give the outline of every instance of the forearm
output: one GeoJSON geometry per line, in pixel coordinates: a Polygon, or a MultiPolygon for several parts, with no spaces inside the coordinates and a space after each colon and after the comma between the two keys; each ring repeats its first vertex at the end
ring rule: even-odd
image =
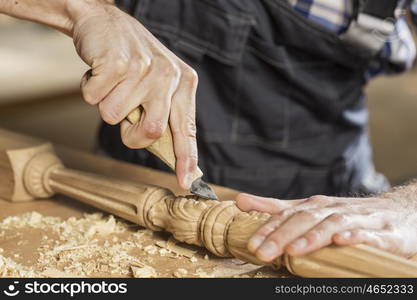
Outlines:
{"type": "Polygon", "coordinates": [[[88,11],[93,10],[114,1],[100,0],[30,0],[0,0],[0,12],[17,18],[28,20],[43,24],[57,29],[71,36],[74,24],[84,14],[88,11]]]}

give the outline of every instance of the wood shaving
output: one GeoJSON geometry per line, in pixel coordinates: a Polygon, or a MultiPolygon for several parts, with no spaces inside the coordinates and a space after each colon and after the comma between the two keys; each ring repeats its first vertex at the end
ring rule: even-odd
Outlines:
{"type": "Polygon", "coordinates": [[[186,277],[188,275],[188,271],[182,268],[180,268],[176,270],[173,274],[175,277],[179,278],[186,277]]]}
{"type": "Polygon", "coordinates": [[[207,278],[214,277],[214,276],[207,273],[202,269],[200,268],[198,268],[195,273],[195,275],[196,275],[201,278],[207,278]]]}
{"type": "Polygon", "coordinates": [[[40,274],[44,276],[44,277],[55,278],[69,278],[80,277],[75,274],[69,273],[64,272],[54,268],[47,268],[40,274]]]}
{"type": "Polygon", "coordinates": [[[157,249],[154,245],[148,245],[150,246],[146,246],[144,249],[144,251],[145,251],[149,254],[153,255],[157,253],[158,250],[157,249]]]}
{"type": "Polygon", "coordinates": [[[170,253],[171,253],[168,249],[162,248],[164,249],[159,249],[159,251],[158,251],[161,256],[164,256],[170,253]]]}
{"type": "Polygon", "coordinates": [[[198,251],[191,250],[177,245],[178,241],[177,241],[172,237],[170,237],[168,241],[159,241],[155,244],[158,246],[166,249],[169,251],[173,252],[178,255],[186,257],[191,259],[197,252],[198,251]]]}
{"type": "Polygon", "coordinates": [[[65,220],[58,217],[43,216],[37,212],[33,212],[7,217],[0,221],[0,244],[4,249],[0,248],[0,277],[128,277],[132,276],[139,277],[223,277],[222,273],[213,273],[213,267],[217,264],[211,261],[206,254],[200,261],[196,255],[197,251],[183,247],[173,238],[164,241],[166,235],[160,235],[149,230],[140,228],[115,217],[111,216],[106,216],[100,213],[86,214],[81,218],[71,217],[65,220]],[[29,255],[24,251],[31,251],[29,255]]]}
{"type": "Polygon", "coordinates": [[[155,278],[158,276],[156,271],[153,267],[146,265],[142,267],[131,266],[133,277],[138,278],[155,278]]]}
{"type": "Polygon", "coordinates": [[[92,236],[93,235],[97,233],[98,234],[104,236],[109,235],[117,231],[116,228],[116,222],[115,218],[111,215],[108,219],[107,221],[99,221],[94,225],[89,228],[89,230],[87,234],[92,236]]]}
{"type": "MultiPolygon", "coordinates": [[[[78,219],[73,217],[65,220],[55,217],[45,217],[35,211],[18,216],[11,216],[4,219],[0,222],[0,228],[13,232],[20,228],[30,227],[54,234],[59,238],[53,241],[43,234],[41,238],[41,245],[38,249],[39,255],[37,260],[33,267],[26,267],[19,264],[10,258],[0,256],[0,277],[81,277],[92,276],[105,272],[120,276],[127,276],[131,274],[130,266],[139,264],[138,259],[128,253],[133,250],[138,249],[139,241],[125,240],[120,241],[113,235],[126,233],[129,226],[125,223],[117,220],[112,216],[104,217],[101,213],[85,214],[83,218],[78,219]],[[99,239],[107,239],[103,242],[99,243],[99,239]],[[117,239],[117,243],[112,242],[117,239]]],[[[14,259],[20,258],[20,254],[13,254],[14,259]]],[[[148,230],[140,230],[141,235],[148,230]]],[[[21,244],[26,242],[17,242],[21,244]]]]}
{"type": "Polygon", "coordinates": [[[0,277],[19,277],[24,278],[35,277],[39,277],[39,273],[38,275],[32,268],[26,267],[17,263],[14,261],[1,255],[0,256],[0,277]]]}

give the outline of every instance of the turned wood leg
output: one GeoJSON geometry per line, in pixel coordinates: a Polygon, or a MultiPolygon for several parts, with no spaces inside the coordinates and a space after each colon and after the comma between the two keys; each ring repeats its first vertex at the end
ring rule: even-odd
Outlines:
{"type": "MultiPolygon", "coordinates": [[[[144,227],[157,231],[164,230],[172,233],[178,241],[205,247],[215,255],[225,257],[236,257],[249,262],[261,265],[264,264],[247,250],[247,243],[251,236],[270,219],[271,215],[258,212],[247,213],[240,211],[232,201],[221,202],[201,199],[194,196],[177,197],[170,191],[160,187],[115,179],[65,168],[55,154],[51,146],[47,144],[25,149],[11,150],[0,154],[0,177],[8,178],[13,186],[0,189],[0,196],[11,201],[19,201],[50,197],[56,193],[65,195],[131,221],[144,227]]],[[[409,277],[417,277],[417,264],[400,257],[363,245],[343,247],[329,246],[302,257],[292,257],[285,255],[271,263],[277,267],[284,265],[295,275],[309,277],[376,277],[380,276],[409,277]]]]}

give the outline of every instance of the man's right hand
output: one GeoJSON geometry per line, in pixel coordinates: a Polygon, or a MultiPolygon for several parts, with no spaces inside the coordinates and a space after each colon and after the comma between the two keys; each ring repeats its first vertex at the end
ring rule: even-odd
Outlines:
{"type": "Polygon", "coordinates": [[[172,53],[136,20],[110,4],[95,0],[96,1],[68,1],[69,10],[75,21],[72,28],[72,35],[78,54],[92,69],[83,77],[81,85],[83,96],[89,104],[98,106],[102,119],[109,124],[113,125],[121,123],[121,135],[124,144],[131,148],[143,148],[148,146],[162,135],[169,123],[173,134],[175,152],[177,160],[176,171],[179,185],[185,189],[189,189],[191,184],[187,174],[191,174],[197,166],[197,156],[195,114],[195,97],[198,80],[196,72],[172,53]],[[129,113],[140,105],[144,106],[144,113],[140,123],[132,125],[124,119],[129,113]]]}

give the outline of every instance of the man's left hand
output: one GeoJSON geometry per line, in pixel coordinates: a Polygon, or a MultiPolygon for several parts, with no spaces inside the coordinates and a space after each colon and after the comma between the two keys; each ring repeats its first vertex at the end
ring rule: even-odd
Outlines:
{"type": "Polygon", "coordinates": [[[349,245],[361,243],[367,244],[402,256],[409,257],[417,253],[417,207],[415,199],[393,199],[389,197],[361,198],[342,198],[322,196],[315,196],[305,199],[288,201],[269,198],[264,198],[246,194],[239,194],[236,200],[237,206],[244,211],[260,211],[272,214],[271,218],[267,224],[260,228],[248,243],[248,249],[262,261],[269,262],[281,255],[287,253],[292,256],[302,256],[333,243],[339,245],[349,245]]]}

